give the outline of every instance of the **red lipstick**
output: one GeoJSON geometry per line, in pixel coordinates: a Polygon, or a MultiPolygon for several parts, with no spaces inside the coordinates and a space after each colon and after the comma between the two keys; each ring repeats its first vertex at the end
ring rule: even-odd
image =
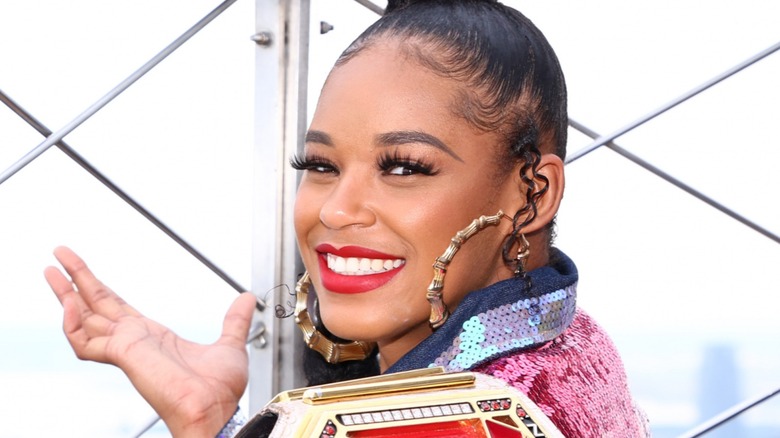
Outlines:
{"type": "Polygon", "coordinates": [[[321,244],[315,248],[318,253],[319,270],[323,286],[331,292],[349,294],[368,292],[384,285],[400,272],[405,265],[383,272],[365,275],[343,275],[330,270],[327,265],[327,254],[345,258],[353,257],[357,258],[386,259],[395,260],[401,258],[362,247],[352,246],[346,246],[338,249],[328,244],[321,244]]]}

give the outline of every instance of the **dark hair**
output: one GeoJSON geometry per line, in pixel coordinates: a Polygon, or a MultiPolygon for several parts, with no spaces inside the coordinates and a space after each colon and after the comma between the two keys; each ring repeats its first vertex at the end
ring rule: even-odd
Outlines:
{"type": "MultiPolygon", "coordinates": [[[[478,129],[501,133],[507,148],[497,159],[504,169],[513,169],[516,163],[521,163],[520,175],[527,188],[525,206],[515,214],[513,231],[504,244],[503,255],[507,263],[514,262],[509,252],[519,240],[523,227],[535,219],[537,201],[547,190],[548,180],[537,172],[542,150],[565,157],[568,124],[565,81],[556,55],[544,36],[527,18],[517,11],[493,0],[390,0],[385,15],[363,32],[342,54],[336,63],[336,67],[344,64],[374,43],[387,38],[403,42],[400,47],[414,60],[438,75],[464,84],[456,111],[478,129]]],[[[548,236],[552,237],[552,222],[548,228],[548,236]]],[[[523,271],[521,276],[528,280],[523,271]]]]}
{"type": "Polygon", "coordinates": [[[505,131],[510,148],[523,145],[520,141],[531,135],[535,141],[551,145],[562,159],[565,155],[568,123],[565,81],[555,53],[541,32],[524,16],[517,11],[492,0],[447,0],[407,1],[390,1],[385,15],[366,30],[345,50],[337,61],[336,66],[343,64],[377,40],[388,37],[404,41],[402,48],[422,65],[441,76],[459,81],[466,85],[461,108],[462,116],[481,129],[505,131]]]}
{"type": "MultiPolygon", "coordinates": [[[[503,248],[504,261],[511,263],[510,251],[519,240],[524,227],[536,217],[536,202],[547,190],[548,179],[536,172],[542,148],[565,159],[568,121],[565,80],[556,55],[541,31],[521,13],[494,0],[390,0],[384,16],[365,31],[343,52],[335,66],[342,65],[376,41],[390,37],[404,42],[401,47],[415,60],[437,74],[464,83],[458,112],[475,126],[486,131],[496,131],[503,134],[506,154],[498,157],[498,161],[512,166],[518,162],[522,163],[520,175],[527,188],[525,205],[513,218],[514,227],[503,248]]],[[[547,226],[548,244],[552,243],[554,224],[547,226]]]]}

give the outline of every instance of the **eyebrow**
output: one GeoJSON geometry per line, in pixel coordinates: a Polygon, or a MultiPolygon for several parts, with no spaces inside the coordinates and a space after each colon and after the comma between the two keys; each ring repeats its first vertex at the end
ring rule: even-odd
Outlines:
{"type": "Polygon", "coordinates": [[[321,131],[313,130],[308,130],[305,136],[305,142],[307,143],[311,142],[312,143],[319,143],[328,146],[333,146],[334,144],[331,137],[326,133],[321,131]]]}
{"type": "Polygon", "coordinates": [[[381,146],[388,146],[415,143],[421,143],[429,145],[441,150],[461,162],[463,161],[453,150],[442,141],[436,137],[427,133],[419,131],[394,131],[377,135],[375,142],[381,146]]]}
{"type": "MultiPolygon", "coordinates": [[[[396,145],[415,143],[421,143],[429,145],[441,150],[461,162],[463,161],[453,150],[442,141],[435,136],[419,131],[394,131],[377,135],[375,140],[378,145],[385,147],[396,145]]],[[[323,145],[333,147],[334,143],[331,137],[327,133],[316,130],[308,130],[305,136],[305,142],[310,143],[318,143],[323,145]]]]}

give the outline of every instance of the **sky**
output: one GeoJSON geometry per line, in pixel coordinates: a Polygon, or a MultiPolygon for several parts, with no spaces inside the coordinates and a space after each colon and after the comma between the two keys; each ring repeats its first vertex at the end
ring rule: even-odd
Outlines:
{"type": "MultiPolygon", "coordinates": [[[[580,304],[605,327],[621,350],[634,392],[654,423],[656,436],[674,436],[707,417],[698,402],[711,351],[723,351],[739,370],[733,377],[739,397],[747,398],[780,385],[778,287],[773,280],[780,257],[780,246],[678,190],[603,147],[567,167],[567,191],[558,219],[558,245],[577,262],[580,272],[580,304]]],[[[80,252],[100,277],[140,310],[186,336],[205,343],[214,339],[235,292],[54,148],[0,186],[0,406],[5,414],[22,420],[0,432],[0,436],[22,436],[34,405],[53,417],[56,430],[64,435],[129,436],[153,414],[116,369],[75,360],[60,332],[60,307],[43,280],[42,269],[53,262],[50,250],[65,243],[80,252]]],[[[252,263],[252,246],[275,241],[272,233],[253,243],[253,199],[252,150],[263,135],[254,131],[254,2],[241,0],[120,97],[65,138],[72,147],[245,287],[250,289],[253,270],[269,269],[252,263]]],[[[602,134],[616,130],[779,41],[780,4],[770,1],[558,1],[507,1],[537,23],[557,52],[568,81],[570,117],[602,134]]],[[[0,89],[53,130],[62,127],[218,4],[207,0],[72,1],[30,0],[2,5],[0,29],[0,89]]],[[[778,208],[780,145],[776,124],[780,111],[780,55],[776,54],[618,139],[617,143],[776,234],[780,234],[778,208]]],[[[330,0],[312,5],[309,109],[334,58],[375,16],[350,0],[330,0]],[[334,25],[333,32],[318,34],[320,20],[334,25]]],[[[0,168],[5,169],[43,139],[8,110],[0,106],[0,168]]],[[[758,410],[743,419],[746,425],[777,432],[780,424],[758,410]]],[[[569,152],[589,144],[585,136],[570,130],[569,152]]],[[[724,408],[739,400],[723,400],[724,408]]]]}

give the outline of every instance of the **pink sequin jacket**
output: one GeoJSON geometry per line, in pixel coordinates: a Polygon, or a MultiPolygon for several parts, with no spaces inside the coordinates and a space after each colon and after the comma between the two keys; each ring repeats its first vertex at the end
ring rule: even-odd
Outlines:
{"type": "Polygon", "coordinates": [[[622,362],[613,343],[596,322],[576,306],[577,271],[572,261],[559,250],[554,250],[550,265],[529,272],[533,293],[522,294],[524,281],[518,279],[506,280],[470,294],[463,300],[444,325],[390,368],[388,372],[441,365],[450,371],[471,370],[491,375],[504,380],[530,397],[549,417],[566,437],[616,437],[620,438],[649,436],[649,426],[643,413],[635,405],[631,396],[622,362]]]}
{"type": "Polygon", "coordinates": [[[569,328],[556,338],[540,347],[500,357],[476,367],[472,370],[501,378],[530,397],[567,437],[649,437],[648,425],[643,413],[635,406],[629,391],[622,362],[611,340],[592,318],[578,309],[569,328]]]}

